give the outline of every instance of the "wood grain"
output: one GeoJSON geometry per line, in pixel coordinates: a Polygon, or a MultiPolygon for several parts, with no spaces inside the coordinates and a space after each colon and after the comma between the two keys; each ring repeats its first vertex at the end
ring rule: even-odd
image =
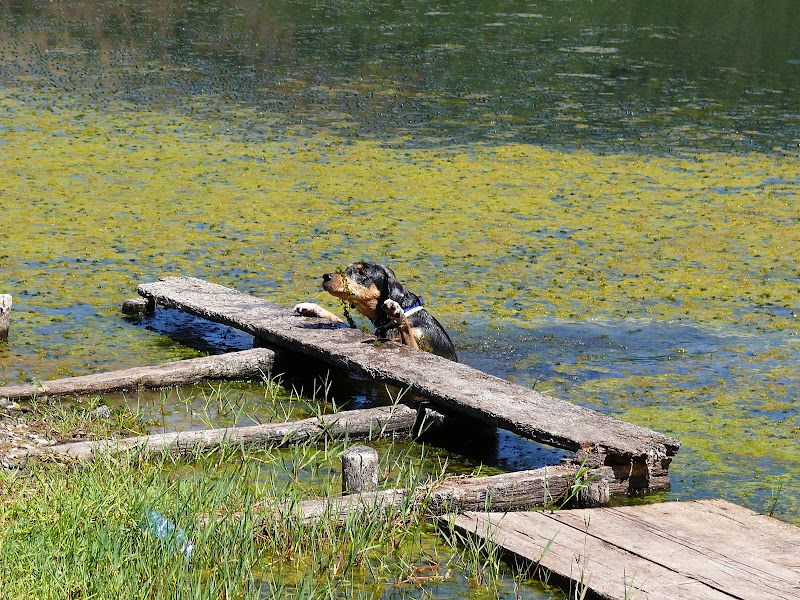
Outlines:
{"type": "Polygon", "coordinates": [[[206,379],[261,380],[270,375],[276,356],[274,351],[264,348],[258,348],[244,351],[165,363],[158,365],[132,368],[83,376],[46,381],[35,385],[31,384],[0,387],[0,398],[15,399],[49,396],[82,395],[149,388],[158,388],[198,382],[206,379]]]}
{"type": "Polygon", "coordinates": [[[132,437],[114,440],[99,440],[58,445],[32,451],[28,455],[67,457],[89,461],[99,452],[114,452],[135,451],[153,454],[186,454],[214,449],[226,444],[253,446],[285,446],[302,443],[316,437],[331,439],[356,439],[407,433],[413,431],[418,417],[418,410],[408,405],[400,404],[394,406],[348,411],[284,423],[272,423],[250,426],[167,433],[132,437]]]}
{"type": "Polygon", "coordinates": [[[634,596],[651,600],[738,599],[766,600],[771,599],[800,600],[800,529],[722,500],[685,501],[638,506],[529,513],[468,513],[447,519],[460,531],[492,539],[518,558],[533,562],[570,582],[574,590],[582,577],[596,597],[618,599],[634,596]]]}
{"type": "MultiPolygon", "coordinates": [[[[370,493],[353,494],[340,497],[306,501],[296,505],[297,515],[306,520],[325,518],[345,519],[350,513],[404,505],[415,509],[423,507],[428,515],[443,515],[450,512],[493,509],[498,510],[518,510],[560,503],[580,475],[579,468],[574,465],[555,466],[490,476],[472,478],[464,477],[453,477],[429,486],[421,486],[413,490],[401,489],[391,489],[370,493]]],[[[600,468],[587,476],[598,477],[608,474],[608,468],[600,468]]]]}

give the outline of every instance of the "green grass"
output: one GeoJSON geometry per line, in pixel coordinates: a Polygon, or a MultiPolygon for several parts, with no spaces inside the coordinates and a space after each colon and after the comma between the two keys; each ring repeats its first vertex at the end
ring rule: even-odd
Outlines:
{"type": "MultiPolygon", "coordinates": [[[[136,454],[100,455],[91,463],[32,462],[25,470],[0,472],[0,586],[6,598],[170,598],[270,598],[519,597],[523,580],[500,562],[498,552],[439,533],[425,511],[407,506],[348,517],[343,523],[331,516],[307,523],[297,518],[294,509],[302,500],[339,495],[341,454],[350,444],[349,440],[305,443],[288,449],[259,451],[230,446],[219,451],[182,458],[148,457],[136,454]],[[145,514],[153,509],[174,523],[194,545],[188,557],[174,534],[159,539],[148,527],[145,514]]],[[[381,487],[411,487],[443,477],[447,465],[422,445],[403,440],[381,439],[368,442],[380,451],[381,487]]],[[[134,411],[115,411],[115,417],[102,424],[88,416],[96,401],[36,407],[36,418],[54,431],[99,436],[120,425],[132,429],[138,421],[134,411]]],[[[224,388],[217,388],[210,402],[224,407],[237,403],[224,388]]],[[[550,597],[529,586],[536,598],[550,597]]]]}

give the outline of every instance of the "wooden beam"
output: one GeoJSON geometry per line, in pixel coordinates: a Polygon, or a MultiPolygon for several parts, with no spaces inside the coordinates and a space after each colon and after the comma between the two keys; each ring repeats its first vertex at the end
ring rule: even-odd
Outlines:
{"type": "MultiPolygon", "coordinates": [[[[296,517],[307,522],[322,518],[343,521],[352,513],[375,511],[407,506],[412,510],[424,509],[427,515],[440,515],[469,511],[494,510],[498,511],[519,510],[552,505],[561,506],[580,476],[596,480],[610,476],[610,470],[605,467],[581,474],[581,470],[576,465],[560,465],[543,468],[474,478],[464,477],[451,477],[431,485],[419,487],[413,490],[401,489],[388,489],[370,493],[349,494],[339,497],[305,501],[293,507],[296,517]]],[[[271,507],[261,507],[268,511],[271,507]]]]}
{"type": "Polygon", "coordinates": [[[243,351],[165,363],[160,365],[140,367],[76,377],[46,381],[36,385],[32,384],[0,387],[0,398],[15,399],[49,396],[82,395],[148,388],[159,388],[202,381],[208,379],[230,379],[235,380],[262,379],[270,374],[274,366],[275,352],[265,348],[260,348],[243,351]]]}
{"type": "MultiPolygon", "coordinates": [[[[610,469],[603,467],[586,472],[574,465],[561,465],[484,477],[450,477],[445,480],[413,489],[390,489],[345,495],[338,497],[304,501],[290,506],[290,514],[302,521],[309,522],[321,519],[328,519],[341,523],[353,514],[396,509],[404,506],[411,510],[424,509],[427,515],[438,516],[469,511],[496,510],[500,511],[521,510],[537,507],[560,507],[570,493],[573,487],[587,479],[592,482],[603,480],[611,475],[610,469]]],[[[253,510],[268,519],[273,512],[285,513],[286,504],[284,500],[275,497],[253,510]]],[[[237,518],[240,513],[225,516],[237,518]]]]}
{"type": "Polygon", "coordinates": [[[484,373],[462,364],[391,342],[381,342],[357,330],[337,327],[318,319],[295,315],[290,308],[199,279],[182,277],[167,277],[156,282],[139,285],[138,293],[165,307],[174,308],[243,330],[274,346],[283,347],[315,357],[328,363],[388,382],[427,398],[448,411],[457,412],[548,445],[575,451],[579,464],[588,454],[591,464],[613,466],[615,475],[610,489],[615,493],[663,488],[669,485],[667,469],[680,444],[678,440],[643,427],[624,422],[591,410],[484,373]]]}
{"type": "Polygon", "coordinates": [[[187,454],[206,451],[228,445],[259,446],[263,447],[296,445],[315,438],[340,439],[347,437],[351,439],[369,438],[374,436],[405,434],[414,431],[421,411],[405,403],[393,406],[347,411],[297,421],[195,431],[174,432],[132,437],[115,440],[98,440],[65,444],[35,449],[24,456],[57,457],[90,460],[99,452],[116,452],[137,451],[155,455],[166,454],[187,454]]]}

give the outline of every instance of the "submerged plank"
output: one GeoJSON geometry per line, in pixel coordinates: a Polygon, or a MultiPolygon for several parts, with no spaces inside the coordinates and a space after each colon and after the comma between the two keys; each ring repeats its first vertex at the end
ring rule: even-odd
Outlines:
{"type": "Polygon", "coordinates": [[[98,440],[57,445],[31,451],[27,456],[59,456],[90,461],[98,452],[113,452],[138,451],[153,454],[186,454],[210,450],[225,445],[270,446],[284,446],[298,444],[314,438],[339,439],[347,437],[351,439],[367,438],[382,435],[394,435],[413,431],[418,418],[419,410],[404,403],[393,406],[347,411],[297,421],[194,431],[175,432],[133,437],[114,440],[98,440]]]}
{"type": "Polygon", "coordinates": [[[69,378],[46,381],[35,385],[31,384],[0,387],[0,398],[18,399],[47,396],[82,395],[149,388],[158,388],[197,382],[208,379],[256,379],[261,380],[269,375],[273,367],[275,359],[275,352],[265,348],[257,348],[249,350],[165,363],[160,365],[140,367],[69,378]]]}
{"type": "Polygon", "coordinates": [[[574,451],[582,456],[590,454],[592,464],[604,464],[614,469],[613,493],[668,487],[668,466],[681,445],[677,440],[649,429],[621,421],[591,410],[484,373],[462,364],[391,342],[377,342],[373,337],[356,330],[332,326],[322,320],[294,315],[290,309],[235,290],[194,278],[168,277],[157,282],[139,285],[139,294],[165,306],[181,310],[241,329],[272,345],[311,355],[331,364],[406,388],[445,408],[515,432],[524,437],[549,445],[574,451]]]}
{"type": "Polygon", "coordinates": [[[586,584],[594,596],[613,599],[636,597],[667,600],[800,599],[800,529],[721,500],[687,501],[640,506],[531,513],[468,513],[447,519],[457,530],[493,540],[517,558],[532,562],[571,582],[572,590],[586,584]]]}
{"type": "Polygon", "coordinates": [[[310,521],[322,518],[343,521],[351,514],[402,507],[406,507],[410,510],[424,509],[428,515],[442,515],[456,511],[489,510],[519,510],[563,503],[580,477],[598,477],[606,468],[590,473],[582,473],[576,465],[560,465],[556,466],[483,477],[452,477],[430,485],[423,485],[414,489],[391,489],[346,495],[339,497],[305,501],[292,506],[293,514],[301,520],[310,521]]]}

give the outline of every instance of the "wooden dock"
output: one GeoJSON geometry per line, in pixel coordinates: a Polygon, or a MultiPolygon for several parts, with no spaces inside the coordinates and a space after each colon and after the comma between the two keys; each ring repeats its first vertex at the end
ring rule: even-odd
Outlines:
{"type": "Polygon", "coordinates": [[[518,560],[545,571],[580,597],[586,588],[586,598],[661,600],[800,600],[800,529],[722,500],[702,500],[627,507],[508,513],[471,512],[443,519],[462,533],[492,540],[518,560]]]}
{"type": "Polygon", "coordinates": [[[654,431],[616,419],[484,373],[462,364],[391,342],[380,342],[358,330],[331,326],[330,322],[295,315],[290,308],[196,278],[170,277],[138,286],[139,294],[155,304],[177,309],[246,331],[262,343],[305,354],[329,363],[397,386],[429,399],[442,409],[469,416],[511,431],[538,442],[575,452],[574,462],[586,461],[591,466],[609,466],[613,473],[608,483],[612,494],[665,488],[669,486],[668,466],[681,445],[678,440],[654,431]]]}

